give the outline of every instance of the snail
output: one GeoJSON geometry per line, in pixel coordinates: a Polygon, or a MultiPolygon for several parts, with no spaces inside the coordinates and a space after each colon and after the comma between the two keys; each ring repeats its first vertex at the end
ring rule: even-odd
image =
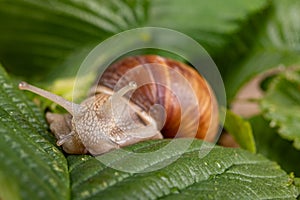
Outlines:
{"type": "Polygon", "coordinates": [[[61,97],[44,90],[31,85],[25,82],[19,83],[19,89],[23,90],[27,90],[49,99],[66,109],[70,113],[64,114],[46,113],[46,118],[51,130],[57,139],[57,145],[62,146],[64,151],[71,154],[82,154],[89,153],[93,155],[98,155],[109,151],[145,140],[178,137],[194,137],[210,141],[214,140],[218,129],[218,109],[216,99],[210,87],[206,81],[196,70],[184,63],[174,60],[155,55],[139,55],[124,58],[110,65],[104,72],[95,85],[91,90],[89,97],[80,104],[72,103],[61,97]]]}

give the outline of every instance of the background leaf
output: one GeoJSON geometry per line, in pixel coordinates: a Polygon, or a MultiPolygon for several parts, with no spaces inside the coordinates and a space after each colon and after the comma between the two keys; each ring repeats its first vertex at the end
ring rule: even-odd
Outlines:
{"type": "Polygon", "coordinates": [[[0,181],[1,185],[5,183],[6,187],[0,187],[0,194],[5,195],[7,188],[16,192],[15,195],[19,194],[21,199],[69,199],[69,179],[66,159],[61,152],[53,144],[54,138],[47,131],[47,127],[41,112],[34,104],[25,97],[24,93],[20,91],[16,88],[17,84],[11,81],[1,66],[0,67],[0,136],[0,181]]]}
{"type": "Polygon", "coordinates": [[[62,78],[74,76],[81,63],[90,50],[106,38],[122,31],[141,26],[158,26],[170,28],[180,31],[190,36],[206,48],[215,61],[221,72],[226,88],[227,98],[231,101],[240,87],[252,77],[265,70],[276,67],[281,64],[290,65],[299,63],[299,36],[300,28],[298,23],[300,6],[300,2],[296,0],[276,1],[258,0],[252,1],[242,0],[238,2],[231,0],[221,6],[219,0],[203,1],[191,0],[187,2],[183,0],[163,1],[155,0],[151,1],[143,0],[115,0],[111,1],[97,0],[84,1],[60,0],[47,1],[33,0],[1,0],[0,23],[3,27],[0,37],[0,59],[11,73],[32,78],[36,81],[51,81],[58,77],[62,78]]]}
{"type": "Polygon", "coordinates": [[[300,135],[299,131],[300,127],[299,123],[300,119],[300,76],[299,72],[286,71],[286,73],[282,73],[277,77],[273,79],[268,88],[265,96],[260,103],[261,105],[264,116],[270,121],[270,126],[278,128],[278,132],[280,136],[286,139],[294,142],[294,146],[298,149],[300,149],[300,135]]]}
{"type": "Polygon", "coordinates": [[[295,149],[292,144],[293,143],[284,139],[279,136],[276,129],[269,126],[270,122],[266,120],[261,116],[256,116],[249,119],[252,127],[255,140],[257,149],[257,152],[267,157],[267,158],[276,162],[286,171],[295,173],[296,176],[300,177],[300,151],[295,149]]]}
{"type": "Polygon", "coordinates": [[[237,2],[233,0],[228,1],[224,4],[220,5],[220,1],[216,0],[206,1],[195,1],[191,0],[187,1],[183,0],[165,1],[155,0],[150,2],[147,25],[165,27],[180,31],[188,35],[200,43],[211,55],[214,58],[220,54],[225,54],[225,48],[237,32],[240,32],[243,25],[248,21],[248,17],[260,11],[268,6],[268,1],[255,0],[250,2],[244,0],[237,2]]]}
{"type": "Polygon", "coordinates": [[[256,151],[255,141],[252,133],[252,129],[250,124],[248,121],[244,120],[239,116],[228,110],[226,112],[226,116],[225,120],[224,127],[229,134],[233,136],[234,140],[239,144],[241,148],[245,149],[253,153],[257,152],[256,151]]]}
{"type": "MultiPolygon", "coordinates": [[[[139,12],[139,19],[135,14],[135,8],[144,10],[145,1],[136,1],[136,3],[130,3],[126,1],[116,0],[107,2],[103,0],[80,1],[64,0],[66,1],[56,0],[50,1],[30,0],[26,1],[22,0],[1,0],[0,15],[2,30],[0,38],[0,58],[9,71],[19,75],[24,75],[28,77],[34,77],[38,76],[45,77],[53,68],[57,68],[65,62],[69,56],[76,57],[72,54],[78,54],[86,48],[89,49],[106,38],[114,34],[138,24],[144,19],[143,12],[139,12]]],[[[74,67],[78,68],[82,60],[80,59],[74,67]]]]}
{"type": "Polygon", "coordinates": [[[240,87],[254,76],[268,69],[284,65],[288,66],[295,65],[300,63],[300,59],[299,55],[300,51],[300,28],[299,24],[300,12],[300,2],[296,0],[290,0],[284,1],[278,0],[274,0],[263,12],[250,18],[248,24],[237,35],[237,39],[233,37],[231,42],[224,50],[225,54],[221,55],[218,59],[219,66],[221,66],[222,75],[225,85],[228,99],[232,100],[240,87]]]}
{"type": "Polygon", "coordinates": [[[192,37],[205,47],[214,58],[224,53],[229,41],[233,34],[239,32],[250,15],[258,12],[267,6],[267,1],[256,0],[251,2],[243,0],[238,3],[233,0],[221,6],[218,0],[205,1],[189,0],[188,3],[184,0],[163,1],[131,0],[115,0],[111,1],[97,0],[84,1],[60,0],[47,1],[33,0],[1,0],[0,23],[3,27],[0,39],[0,59],[10,72],[28,77],[32,77],[41,81],[44,77],[48,77],[51,71],[50,77],[65,76],[73,76],[84,58],[93,47],[105,39],[112,35],[131,28],[145,26],[160,26],[174,29],[187,34],[192,37]]]}
{"type": "MultiPolygon", "coordinates": [[[[133,199],[142,197],[145,199],[295,199],[299,194],[298,190],[293,184],[293,177],[290,177],[284,172],[274,163],[267,160],[261,156],[252,154],[243,150],[218,147],[206,143],[204,144],[199,140],[194,140],[189,149],[177,160],[171,164],[159,170],[145,173],[128,173],[115,170],[104,165],[92,156],[68,156],[72,183],[72,195],[74,199],[95,199],[99,198],[108,199],[133,199]],[[200,151],[211,151],[203,158],[199,158],[200,151]],[[199,151],[202,145],[206,147],[199,151]]],[[[135,152],[149,152],[154,151],[168,144],[169,140],[159,140],[155,141],[149,141],[136,144],[127,148],[127,150],[135,152]]],[[[136,168],[142,170],[165,162],[172,156],[179,152],[174,148],[174,151],[159,155],[157,160],[153,160],[149,163],[145,164],[142,160],[134,161],[136,168]]],[[[129,163],[132,161],[128,156],[124,158],[118,158],[118,162],[129,163]]],[[[188,139],[177,139],[178,144],[183,143],[188,139]]],[[[117,161],[112,159],[111,162],[117,161]]]]}

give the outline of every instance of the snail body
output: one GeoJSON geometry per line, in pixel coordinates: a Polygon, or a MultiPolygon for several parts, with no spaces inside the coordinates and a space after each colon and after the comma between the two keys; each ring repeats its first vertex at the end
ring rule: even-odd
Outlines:
{"type": "Polygon", "coordinates": [[[66,109],[70,114],[59,114],[47,113],[46,118],[52,131],[58,140],[57,145],[61,145],[66,153],[77,154],[89,153],[96,155],[104,153],[111,150],[146,140],[153,139],[180,137],[196,137],[210,141],[214,140],[218,127],[218,110],[216,100],[211,89],[205,79],[192,68],[184,63],[154,55],[139,56],[127,57],[109,66],[104,72],[95,85],[91,90],[89,97],[79,105],[69,102],[63,98],[23,82],[19,86],[20,89],[29,90],[54,101],[66,109]]]}

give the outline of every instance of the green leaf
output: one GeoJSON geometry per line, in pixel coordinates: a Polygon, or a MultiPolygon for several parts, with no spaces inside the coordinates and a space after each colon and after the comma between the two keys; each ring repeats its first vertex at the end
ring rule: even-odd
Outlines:
{"type": "Polygon", "coordinates": [[[294,172],[296,176],[300,177],[300,151],[295,149],[292,144],[292,143],[280,137],[277,132],[275,128],[271,128],[268,121],[267,121],[261,116],[256,116],[249,119],[252,126],[254,136],[257,149],[257,152],[278,163],[285,171],[290,172],[294,172]]]}
{"type": "Polygon", "coordinates": [[[300,4],[298,0],[283,1],[279,0],[270,1],[264,0],[257,0],[253,1],[241,0],[238,3],[234,0],[230,0],[225,4],[220,5],[219,0],[202,1],[194,0],[153,1],[141,0],[115,0],[111,1],[99,0],[84,1],[60,0],[45,1],[35,0],[2,0],[0,8],[0,22],[2,26],[0,38],[0,58],[10,72],[28,77],[33,77],[37,80],[48,81],[56,77],[74,76],[83,59],[93,47],[110,36],[128,29],[145,26],[158,26],[170,28],[180,31],[190,36],[204,46],[214,59],[222,74],[227,92],[227,99],[232,100],[238,90],[247,80],[261,72],[282,64],[289,65],[299,63],[299,36],[300,28],[298,24],[300,4]]]}
{"type": "Polygon", "coordinates": [[[41,112],[23,93],[16,88],[17,84],[10,80],[1,66],[0,67],[0,137],[0,181],[1,185],[0,190],[0,198],[15,198],[19,197],[22,199],[69,199],[69,179],[66,159],[61,152],[53,144],[54,139],[47,130],[47,127],[41,112]]]}
{"type": "MultiPolygon", "coordinates": [[[[125,198],[129,199],[141,197],[155,199],[159,198],[204,199],[210,198],[219,199],[270,199],[274,198],[289,199],[295,199],[299,194],[298,188],[294,183],[294,177],[288,175],[276,164],[267,160],[263,157],[238,149],[224,148],[198,140],[184,139],[173,140],[177,143],[171,150],[156,154],[148,159],[135,159],[129,156],[119,157],[120,150],[116,150],[98,157],[112,163],[119,163],[123,167],[134,167],[139,173],[120,171],[106,166],[94,157],[87,155],[69,155],[66,160],[64,156],[53,144],[53,137],[49,136],[41,113],[25,96],[23,91],[19,91],[0,67],[0,88],[1,92],[0,103],[0,156],[2,161],[0,165],[0,183],[6,182],[6,187],[0,187],[0,197],[28,199],[69,199],[71,194],[72,199],[84,199],[97,198],[106,199],[125,198]],[[182,151],[180,147],[184,146],[188,142],[192,142],[186,151],[182,151]],[[154,167],[161,167],[157,171],[141,172],[154,167]],[[178,156],[177,160],[166,166],[163,165],[178,156]]],[[[137,153],[146,153],[155,151],[169,144],[170,140],[155,140],[135,144],[125,149],[137,153]]]]}
{"type": "Polygon", "coordinates": [[[300,76],[299,72],[288,71],[288,72],[281,74],[270,83],[270,87],[267,89],[265,97],[261,100],[260,104],[265,118],[271,121],[270,124],[273,127],[277,127],[279,135],[286,139],[294,142],[294,146],[298,149],[300,149],[300,123],[299,125],[300,117],[300,76]]]}
{"type": "MultiPolygon", "coordinates": [[[[69,0],[53,0],[49,1],[33,0],[1,0],[0,5],[0,21],[1,27],[0,44],[0,58],[9,71],[19,75],[31,76],[37,78],[46,77],[53,68],[62,69],[57,67],[64,64],[69,56],[74,58],[73,54],[79,54],[87,48],[89,49],[113,34],[126,30],[138,25],[143,21],[145,17],[143,12],[145,1],[126,1],[116,0],[112,1],[98,0],[92,0],[88,1],[82,0],[77,1],[69,0]]],[[[74,67],[77,69],[83,60],[80,58],[74,67]]]]}
{"type": "Polygon", "coordinates": [[[0,170],[0,183],[1,187],[0,192],[0,197],[1,199],[10,200],[17,200],[21,199],[20,196],[20,192],[16,183],[16,181],[9,176],[4,173],[4,172],[0,170]]]}
{"type": "MultiPolygon", "coordinates": [[[[264,157],[250,153],[240,149],[233,149],[214,146],[195,139],[191,144],[188,150],[183,153],[176,161],[167,166],[156,171],[140,173],[132,173],[116,170],[106,166],[92,156],[68,156],[71,180],[72,180],[72,199],[134,199],[138,198],[149,199],[296,199],[299,193],[298,189],[293,183],[294,178],[288,175],[280,169],[278,165],[265,159],[264,157]],[[206,156],[201,158],[201,151],[209,152],[206,156]]],[[[114,157],[114,154],[118,155],[118,149],[102,156],[111,157],[110,163],[116,162],[131,166],[142,171],[155,166],[159,166],[181,153],[178,149],[174,148],[174,150],[167,153],[157,155],[155,159],[145,162],[146,159],[135,159],[129,156],[125,157],[114,157]]],[[[137,153],[151,152],[156,150],[169,144],[170,140],[158,140],[139,143],[125,149],[137,153]]],[[[186,139],[177,139],[178,146],[192,140],[186,139]]]]}
{"type": "Polygon", "coordinates": [[[90,50],[96,45],[113,34],[136,27],[149,26],[160,26],[175,29],[189,35],[201,44],[215,57],[220,54],[224,54],[224,48],[233,34],[240,31],[241,25],[247,21],[249,13],[257,13],[266,6],[268,1],[256,0],[250,1],[240,0],[238,4],[235,0],[231,0],[225,4],[219,5],[219,0],[204,1],[192,0],[181,0],[163,1],[155,0],[151,1],[145,0],[115,0],[111,1],[99,0],[76,0],[54,0],[50,1],[32,0],[0,0],[0,23],[2,27],[0,38],[0,58],[10,72],[44,81],[44,78],[49,76],[49,72],[54,73],[49,77],[58,76],[74,76],[81,63],[90,50]]]}
{"type": "Polygon", "coordinates": [[[245,25],[241,31],[234,36],[228,41],[228,45],[223,50],[224,54],[217,58],[217,62],[222,72],[228,99],[232,100],[240,87],[246,82],[256,75],[266,70],[284,65],[288,66],[295,65],[300,63],[300,39],[299,35],[300,31],[299,21],[300,15],[300,2],[297,0],[289,0],[283,1],[279,0],[270,1],[270,6],[257,15],[253,15],[245,25]]]}
{"type": "Polygon", "coordinates": [[[242,148],[248,150],[253,153],[257,152],[256,151],[255,141],[252,132],[251,126],[249,122],[244,120],[239,116],[228,110],[226,112],[226,116],[224,126],[228,133],[232,135],[235,140],[240,146],[242,148]]]}
{"type": "Polygon", "coordinates": [[[266,7],[268,1],[262,0],[255,0],[250,2],[245,0],[242,0],[238,2],[234,0],[227,0],[226,3],[221,5],[219,0],[202,1],[184,0],[175,0],[169,1],[151,0],[148,17],[147,25],[166,27],[180,31],[190,36],[201,44],[214,58],[219,54],[224,54],[224,47],[228,45],[228,40],[230,40],[233,34],[235,34],[241,30],[243,24],[247,22],[249,16],[260,11],[266,7]]]}

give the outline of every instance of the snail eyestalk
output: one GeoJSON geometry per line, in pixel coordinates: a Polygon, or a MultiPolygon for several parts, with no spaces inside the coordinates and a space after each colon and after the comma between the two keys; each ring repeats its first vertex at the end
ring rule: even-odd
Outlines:
{"type": "Polygon", "coordinates": [[[128,92],[137,88],[137,86],[136,82],[133,81],[131,82],[126,86],[117,91],[115,94],[120,95],[118,96],[123,96],[128,92]]]}
{"type": "MultiPolygon", "coordinates": [[[[128,85],[125,86],[116,92],[111,96],[111,98],[116,108],[118,103],[119,104],[124,103],[127,105],[132,109],[146,122],[148,126],[146,127],[153,127],[152,130],[157,130],[157,124],[155,120],[149,115],[145,112],[140,110],[129,101],[131,100],[123,98],[125,94],[129,92],[130,91],[137,89],[137,84],[135,81],[131,81],[128,85]]],[[[117,114],[117,111],[116,112],[117,114]]]]}
{"type": "Polygon", "coordinates": [[[58,104],[64,108],[72,115],[78,111],[79,111],[80,105],[74,103],[67,100],[60,96],[54,94],[42,89],[36,87],[25,82],[20,82],[19,85],[19,89],[24,90],[30,91],[41,96],[46,98],[58,104]]]}

